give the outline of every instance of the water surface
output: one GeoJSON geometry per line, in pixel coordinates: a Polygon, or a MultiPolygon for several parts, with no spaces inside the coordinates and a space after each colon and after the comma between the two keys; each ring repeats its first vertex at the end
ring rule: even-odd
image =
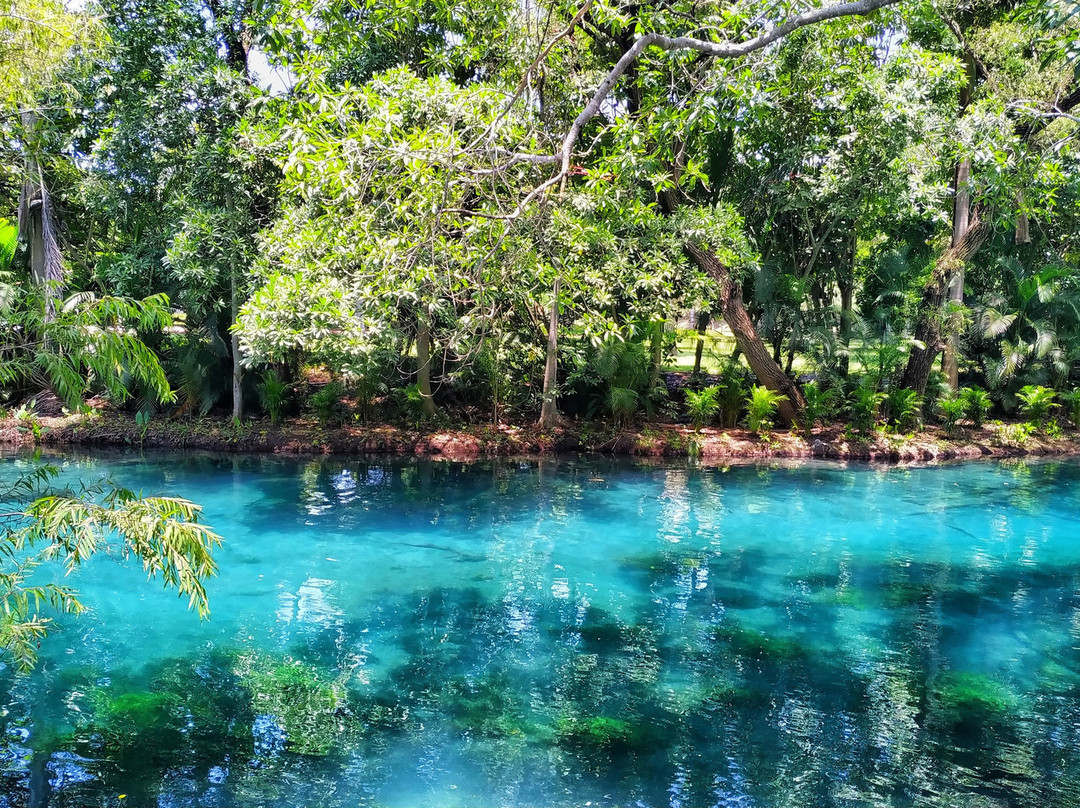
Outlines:
{"type": "MultiPolygon", "coordinates": [[[[205,505],[206,518],[226,539],[210,590],[213,618],[203,623],[134,568],[100,558],[75,577],[92,614],[69,620],[42,646],[40,669],[29,678],[0,673],[0,806],[383,806],[397,808],[543,806],[1078,806],[1080,797],[1080,463],[977,463],[928,469],[814,464],[720,468],[652,467],[600,461],[457,463],[102,455],[61,461],[63,480],[105,478],[144,492],[182,495],[205,505]]],[[[11,476],[20,464],[7,460],[0,473],[11,476]]]]}

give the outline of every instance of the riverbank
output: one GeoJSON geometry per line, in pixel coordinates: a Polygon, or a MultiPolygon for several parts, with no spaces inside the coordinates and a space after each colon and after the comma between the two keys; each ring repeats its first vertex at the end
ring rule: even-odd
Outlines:
{"type": "Polygon", "coordinates": [[[742,429],[705,428],[700,431],[680,424],[647,424],[621,430],[601,423],[572,423],[553,431],[542,431],[531,425],[491,424],[422,429],[385,424],[354,424],[325,428],[314,421],[294,420],[278,426],[259,419],[236,425],[229,418],[157,419],[141,425],[130,415],[113,412],[28,419],[0,418],[0,444],[12,447],[43,446],[132,446],[157,449],[186,449],[302,455],[334,453],[439,456],[457,459],[573,452],[590,452],[651,457],[698,457],[702,458],[809,457],[893,462],[932,461],[986,457],[1080,454],[1080,433],[1070,430],[1057,437],[1029,433],[1022,425],[994,423],[949,436],[936,426],[905,435],[879,431],[867,436],[854,435],[840,423],[817,430],[811,440],[787,430],[777,430],[761,437],[742,429]]]}

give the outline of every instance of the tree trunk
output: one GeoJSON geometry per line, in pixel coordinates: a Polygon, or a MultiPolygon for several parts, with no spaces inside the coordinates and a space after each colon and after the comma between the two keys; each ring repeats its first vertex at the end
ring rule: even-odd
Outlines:
{"type": "Polygon", "coordinates": [[[688,242],[684,246],[686,253],[696,265],[719,284],[719,294],[724,319],[732,331],[738,347],[747,358],[748,364],[761,384],[769,389],[787,396],[787,400],[779,404],[778,415],[783,425],[788,426],[794,423],[805,407],[805,399],[799,386],[785,374],[779,364],[773,360],[768,349],[757,332],[743,304],[741,286],[734,281],[729,270],[712,252],[703,250],[688,242]]]}
{"type": "Polygon", "coordinates": [[[657,321],[650,324],[653,331],[651,338],[651,367],[648,388],[650,391],[658,386],[662,369],[663,353],[663,344],[666,321],[657,321]]]}
{"type": "Polygon", "coordinates": [[[695,348],[695,358],[693,370],[693,375],[696,376],[700,374],[704,347],[705,342],[704,337],[711,318],[709,311],[703,311],[698,314],[697,323],[697,332],[698,336],[695,348]]]}
{"type": "Polygon", "coordinates": [[[837,284],[840,292],[841,304],[839,328],[839,341],[842,349],[839,364],[839,371],[841,376],[847,378],[850,367],[850,344],[852,324],[853,300],[853,295],[855,283],[855,266],[857,258],[857,231],[855,222],[852,228],[850,261],[845,272],[842,267],[838,267],[837,274],[837,284]]]}
{"type": "Polygon", "coordinates": [[[538,427],[545,430],[552,429],[559,425],[560,417],[557,405],[557,351],[558,345],[557,336],[559,320],[559,278],[555,277],[553,288],[553,298],[550,312],[545,370],[543,384],[543,398],[541,411],[538,427]]]}
{"type": "Polygon", "coordinates": [[[241,363],[241,355],[238,334],[234,331],[238,315],[238,306],[236,276],[236,271],[234,267],[230,274],[231,314],[233,329],[230,329],[230,341],[232,360],[232,387],[233,405],[232,412],[234,420],[240,422],[243,418],[244,413],[243,400],[243,369],[241,363]]]}
{"type": "Polygon", "coordinates": [[[976,215],[959,243],[949,248],[936,262],[930,280],[924,289],[919,309],[920,313],[914,337],[919,344],[912,347],[901,382],[902,387],[914,390],[920,395],[924,395],[935,358],[946,347],[941,335],[941,311],[949,291],[949,281],[960,267],[974,256],[990,234],[991,228],[988,223],[980,221],[976,215]]]}
{"type": "MultiPolygon", "coordinates": [[[[956,247],[962,241],[970,226],[970,192],[967,186],[970,179],[971,165],[970,160],[965,158],[957,165],[954,177],[953,231],[950,247],[956,247]]],[[[955,390],[959,387],[958,370],[959,336],[954,328],[950,328],[945,345],[943,369],[951,389],[955,390]]],[[[948,281],[948,300],[959,305],[963,300],[964,268],[961,263],[948,281]]]]}
{"type": "Polygon", "coordinates": [[[430,325],[426,317],[422,315],[418,321],[416,342],[417,356],[417,383],[421,399],[422,413],[424,418],[429,419],[434,417],[436,413],[433,397],[430,376],[430,325]]]}
{"type": "Polygon", "coordinates": [[[841,305],[839,329],[839,339],[842,350],[839,362],[839,371],[841,376],[847,378],[850,366],[850,346],[852,323],[853,297],[853,278],[840,278],[838,284],[840,289],[841,305]]]}

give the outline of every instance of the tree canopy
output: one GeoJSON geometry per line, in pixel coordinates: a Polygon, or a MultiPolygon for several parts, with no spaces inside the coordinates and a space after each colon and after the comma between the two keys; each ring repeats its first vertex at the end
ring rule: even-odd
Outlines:
{"type": "Polygon", "coordinates": [[[756,384],[774,392],[781,421],[805,422],[805,384],[831,391],[850,418],[863,398],[912,392],[925,418],[942,418],[939,403],[960,387],[985,389],[1002,415],[1014,412],[1027,385],[1071,391],[1077,376],[1077,116],[1077,12],[1066,0],[929,4],[908,0],[802,3],[444,2],[440,0],[136,0],[97,0],[78,13],[45,4],[3,16],[4,194],[21,236],[0,279],[10,320],[2,382],[11,402],[48,387],[71,405],[85,391],[140,410],[200,415],[217,406],[279,411],[303,405],[305,373],[318,368],[358,417],[539,419],[548,428],[565,416],[614,418],[690,418],[663,382],[678,350],[714,320],[715,357],[698,358],[690,386],[735,385],[738,400],[756,384]],[[136,341],[151,353],[135,360],[136,341]]]}

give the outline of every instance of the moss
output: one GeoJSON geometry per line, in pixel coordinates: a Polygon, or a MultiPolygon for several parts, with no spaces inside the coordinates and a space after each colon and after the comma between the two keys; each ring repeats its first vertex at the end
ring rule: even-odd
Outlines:
{"type": "Polygon", "coordinates": [[[310,756],[323,756],[328,754],[357,727],[358,723],[347,708],[344,690],[341,684],[319,669],[290,660],[278,664],[257,654],[239,658],[237,669],[241,682],[251,691],[253,708],[256,713],[273,716],[286,735],[286,748],[294,753],[310,756]]]}
{"type": "Polygon", "coordinates": [[[533,734],[531,724],[526,720],[522,706],[515,700],[512,685],[504,675],[489,675],[473,681],[460,676],[447,685],[444,705],[451,718],[454,727],[460,731],[492,737],[525,738],[533,734]]]}
{"type": "Polygon", "coordinates": [[[958,729],[974,729],[1001,722],[1010,714],[1016,703],[1015,696],[1000,682],[988,675],[965,672],[950,672],[938,676],[931,690],[937,709],[945,722],[958,729]]]}
{"type": "Polygon", "coordinates": [[[632,748],[640,745],[643,734],[640,728],[624,720],[605,716],[580,717],[572,716],[563,716],[556,721],[555,729],[557,740],[564,746],[611,750],[632,748]]]}
{"type": "Polygon", "coordinates": [[[800,660],[808,656],[808,652],[799,641],[793,638],[768,635],[757,631],[745,628],[735,623],[728,623],[718,628],[714,636],[717,641],[727,643],[735,655],[772,663],[788,663],[800,660]]]}

